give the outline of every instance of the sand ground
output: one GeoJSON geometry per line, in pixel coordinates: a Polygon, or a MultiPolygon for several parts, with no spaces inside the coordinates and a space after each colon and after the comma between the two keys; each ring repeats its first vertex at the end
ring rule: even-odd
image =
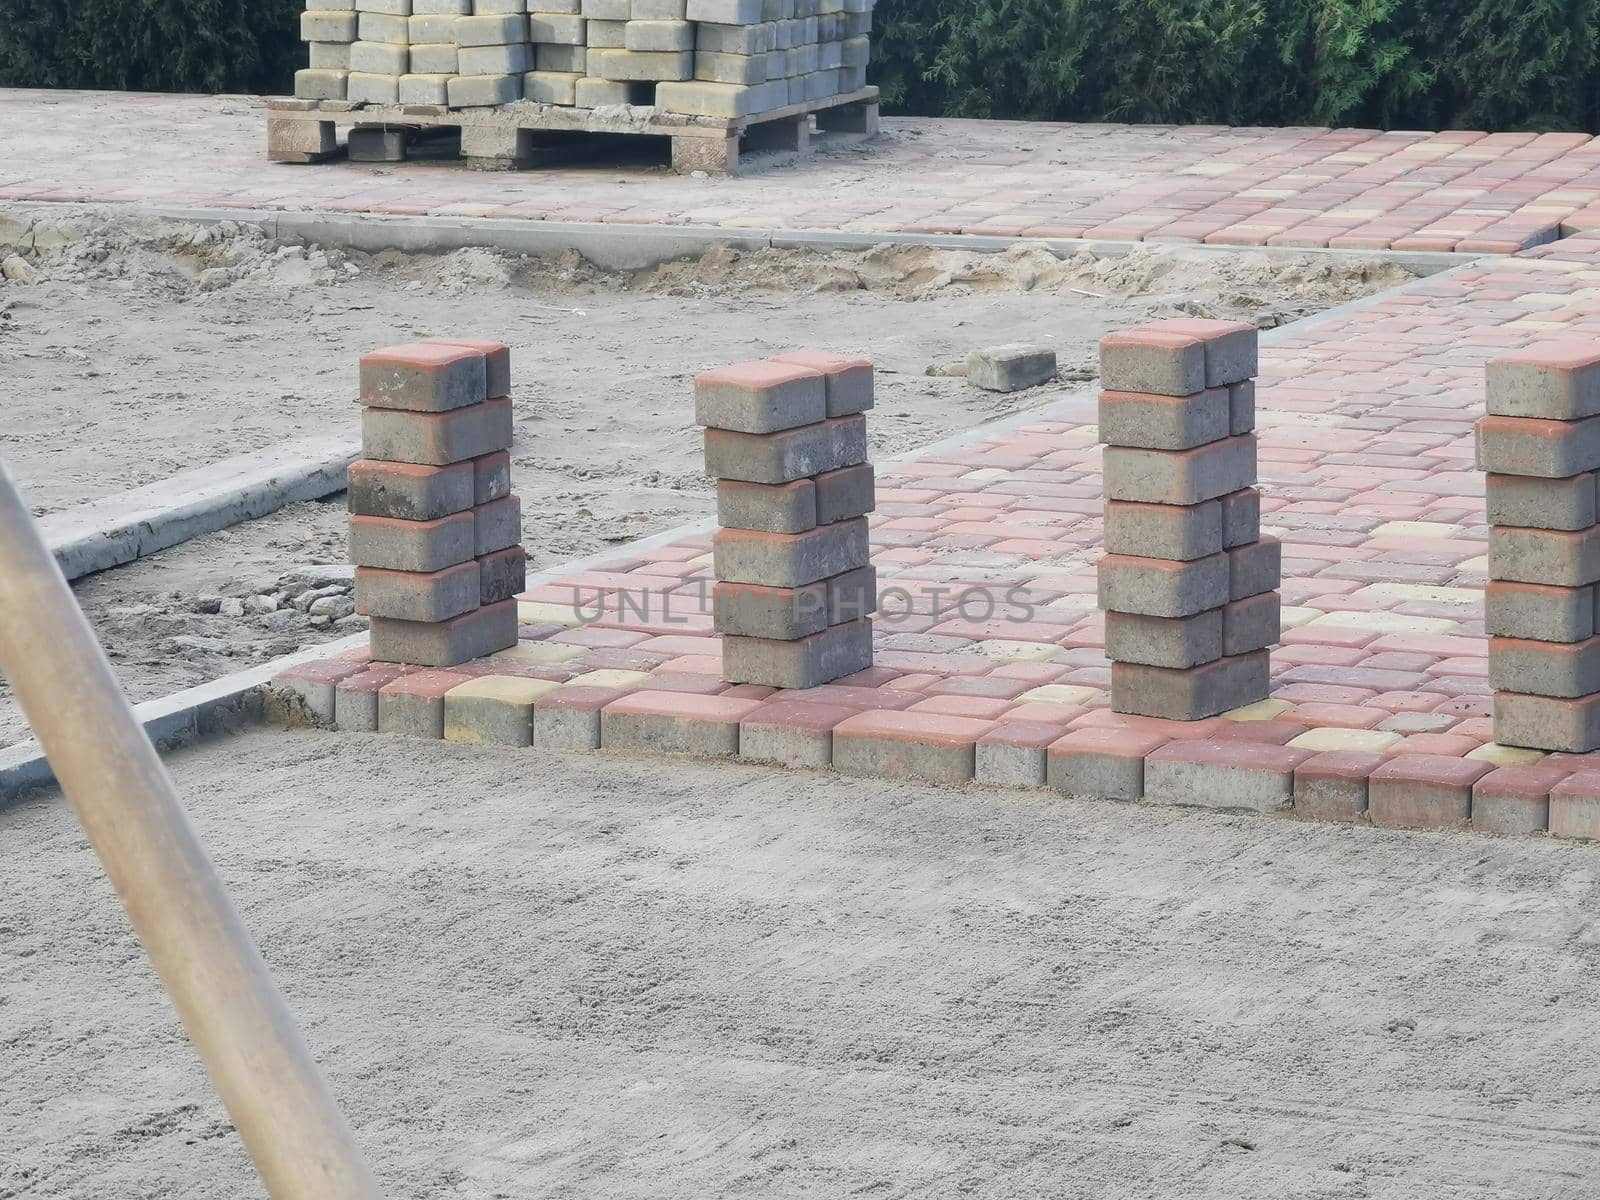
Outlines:
{"type": "MultiPolygon", "coordinates": [[[[263,729],[169,758],[180,792],[392,1197],[1135,1197],[1575,1198],[1592,1196],[1600,1165],[1593,1016],[1600,1007],[1600,862],[1586,845],[1351,829],[1018,793],[939,790],[726,764],[560,755],[263,729]]],[[[0,1089],[0,1196],[199,1200],[260,1194],[242,1152],[68,808],[50,793],[0,813],[0,1009],[7,1067],[0,1089]]]]}
{"type": "MultiPolygon", "coordinates": [[[[40,515],[307,433],[358,432],[353,366],[361,351],[426,333],[472,331],[513,345],[517,418],[514,472],[533,569],[545,568],[708,515],[714,506],[692,413],[692,375],[714,365],[807,345],[869,354],[878,366],[879,400],[870,423],[874,458],[906,451],[1052,398],[1095,377],[1095,342],[1110,327],[1183,312],[1247,317],[1269,326],[1409,279],[1399,268],[1371,261],[1144,249],[1124,259],[1060,258],[1035,248],[992,257],[908,247],[847,254],[709,252],[700,259],[628,275],[602,272],[573,255],[534,260],[475,250],[441,256],[369,255],[271,243],[253,229],[190,226],[125,217],[62,217],[0,207],[0,260],[12,254],[36,281],[0,283],[0,367],[9,391],[0,454],[40,515]],[[1006,397],[978,391],[958,377],[927,375],[927,368],[962,363],[970,350],[1020,340],[1056,347],[1062,382],[1006,397]]],[[[229,617],[198,612],[197,597],[271,592],[296,567],[344,561],[342,501],[304,504],[80,582],[76,592],[134,700],[152,699],[346,632],[257,616],[229,617]]],[[[25,737],[25,727],[0,683],[0,746],[25,737]]]]}

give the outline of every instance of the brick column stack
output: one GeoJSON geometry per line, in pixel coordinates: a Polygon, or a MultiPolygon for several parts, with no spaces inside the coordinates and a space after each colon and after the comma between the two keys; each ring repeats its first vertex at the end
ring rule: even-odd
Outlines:
{"type": "Polygon", "coordinates": [[[1233,322],[1177,318],[1106,336],[1101,345],[1103,391],[1098,412],[1104,453],[1106,555],[1099,566],[1099,604],[1105,612],[1107,657],[1112,661],[1112,707],[1117,712],[1195,721],[1269,696],[1269,647],[1280,635],[1280,546],[1274,538],[1261,538],[1254,429],[1254,376],[1257,370],[1257,337],[1254,326],[1233,322]]]}
{"type": "Polygon", "coordinates": [[[525,589],[525,553],[521,544],[520,500],[510,493],[511,398],[509,349],[501,343],[432,339],[376,351],[362,358],[360,370],[364,457],[349,468],[350,543],[357,611],[371,618],[371,655],[374,660],[428,666],[451,666],[514,646],[518,639],[516,595],[525,589]]]}
{"type": "Polygon", "coordinates": [[[1543,343],[1492,361],[1486,370],[1487,415],[1476,424],[1477,464],[1486,474],[1487,515],[1490,528],[1489,579],[1485,591],[1485,625],[1489,636],[1489,679],[1495,690],[1495,739],[1503,744],[1558,751],[1585,752],[1600,749],[1600,643],[1595,612],[1600,566],[1596,468],[1600,468],[1600,348],[1588,339],[1543,343]]]}
{"type": "Polygon", "coordinates": [[[357,37],[350,47],[346,98],[353,102],[392,104],[399,102],[400,80],[410,73],[410,0],[353,0],[358,16],[357,37]]]}
{"type": "Polygon", "coordinates": [[[868,462],[865,411],[873,406],[873,368],[868,360],[805,352],[721,368],[696,378],[696,420],[705,427],[706,468],[718,481],[719,530],[714,539],[715,627],[722,636],[724,679],[783,688],[810,688],[866,668],[872,664],[872,613],[876,607],[876,576],[870,563],[866,514],[874,509],[874,471],[868,462]]]}

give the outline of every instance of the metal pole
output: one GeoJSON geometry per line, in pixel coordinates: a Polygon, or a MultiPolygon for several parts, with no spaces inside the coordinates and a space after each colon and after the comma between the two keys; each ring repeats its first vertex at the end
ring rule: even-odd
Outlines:
{"type": "Polygon", "coordinates": [[[381,1195],[264,962],[225,893],[176,796],[173,787],[5,467],[0,461],[0,665],[169,994],[273,1200],[373,1200],[381,1195]]]}

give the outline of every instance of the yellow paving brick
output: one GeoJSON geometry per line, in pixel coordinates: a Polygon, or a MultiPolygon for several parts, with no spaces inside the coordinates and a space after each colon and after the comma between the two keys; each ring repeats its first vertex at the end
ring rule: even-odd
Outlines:
{"type": "Polygon", "coordinates": [[[505,676],[487,676],[467,681],[450,690],[444,697],[444,738],[449,741],[517,746],[532,745],[532,715],[534,702],[560,685],[552,681],[505,676]]]}
{"type": "Polygon", "coordinates": [[[1430,618],[1383,612],[1338,611],[1323,614],[1305,624],[1306,629],[1333,628],[1370,630],[1381,633],[1451,634],[1458,631],[1460,622],[1442,618],[1430,618]]]}
{"type": "Polygon", "coordinates": [[[1295,606],[1286,606],[1281,609],[1280,618],[1280,626],[1284,629],[1294,628],[1306,624],[1320,616],[1324,615],[1322,610],[1307,607],[1295,606]]]}
{"type": "Polygon", "coordinates": [[[1051,684],[1041,686],[1024,693],[1016,698],[1017,703],[1033,701],[1066,704],[1081,704],[1091,700],[1102,694],[1102,689],[1093,687],[1074,685],[1051,684]]]}
{"type": "Polygon", "coordinates": [[[1380,753],[1398,744],[1403,740],[1401,735],[1393,732],[1333,727],[1312,728],[1290,740],[1287,745],[1293,748],[1313,750],[1319,752],[1344,751],[1380,753]]]}
{"type": "Polygon", "coordinates": [[[652,678],[650,673],[617,669],[601,669],[579,675],[568,681],[565,686],[586,686],[623,689],[637,687],[652,678]]]}
{"type": "Polygon", "coordinates": [[[579,627],[590,623],[598,617],[590,618],[579,615],[570,604],[522,601],[518,600],[517,604],[518,620],[520,624],[555,624],[569,627],[579,627]]]}
{"type": "Polygon", "coordinates": [[[1292,703],[1285,701],[1268,699],[1221,713],[1224,719],[1239,722],[1249,722],[1273,720],[1282,713],[1293,707],[1292,703]]]}
{"type": "Polygon", "coordinates": [[[1353,597],[1380,603],[1401,603],[1415,601],[1456,605],[1475,609],[1483,606],[1484,594],[1482,588],[1458,588],[1436,585],[1383,582],[1368,585],[1353,592],[1353,597]]]}
{"type": "Polygon", "coordinates": [[[1498,767],[1526,765],[1537,762],[1546,757],[1545,752],[1532,749],[1507,746],[1496,743],[1487,743],[1468,753],[1465,757],[1479,761],[1489,762],[1498,767]]]}
{"type": "Polygon", "coordinates": [[[1029,662],[1046,661],[1060,655],[1064,648],[1055,644],[996,639],[979,642],[970,647],[971,651],[1004,661],[1020,661],[1029,662]]]}
{"type": "Polygon", "coordinates": [[[1443,539],[1457,537],[1462,531],[1460,524],[1449,524],[1420,521],[1391,521],[1383,524],[1374,529],[1370,536],[1375,537],[1404,537],[1418,539],[1443,539]]]}
{"type": "Polygon", "coordinates": [[[582,655],[583,647],[539,641],[522,641],[515,646],[490,655],[491,660],[515,661],[545,665],[553,665],[572,660],[582,655]]]}

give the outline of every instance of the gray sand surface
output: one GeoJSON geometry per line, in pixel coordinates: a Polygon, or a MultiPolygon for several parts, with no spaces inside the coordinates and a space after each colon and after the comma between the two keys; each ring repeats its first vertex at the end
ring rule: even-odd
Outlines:
{"type": "MultiPolygon", "coordinates": [[[[931,789],[723,764],[499,751],[365,736],[262,730],[181,752],[168,760],[194,820],[326,1069],[391,1197],[702,1199],[709,1197],[1352,1197],[1417,1200],[1592,1197],[1600,1170],[1594,1013],[1600,1010],[1600,864],[1593,847],[1536,840],[1385,832],[1025,794],[931,789]]],[[[254,1197],[260,1188],[84,840],[60,798],[42,795],[0,814],[0,1030],[0,1196],[120,1200],[254,1197]]]]}

